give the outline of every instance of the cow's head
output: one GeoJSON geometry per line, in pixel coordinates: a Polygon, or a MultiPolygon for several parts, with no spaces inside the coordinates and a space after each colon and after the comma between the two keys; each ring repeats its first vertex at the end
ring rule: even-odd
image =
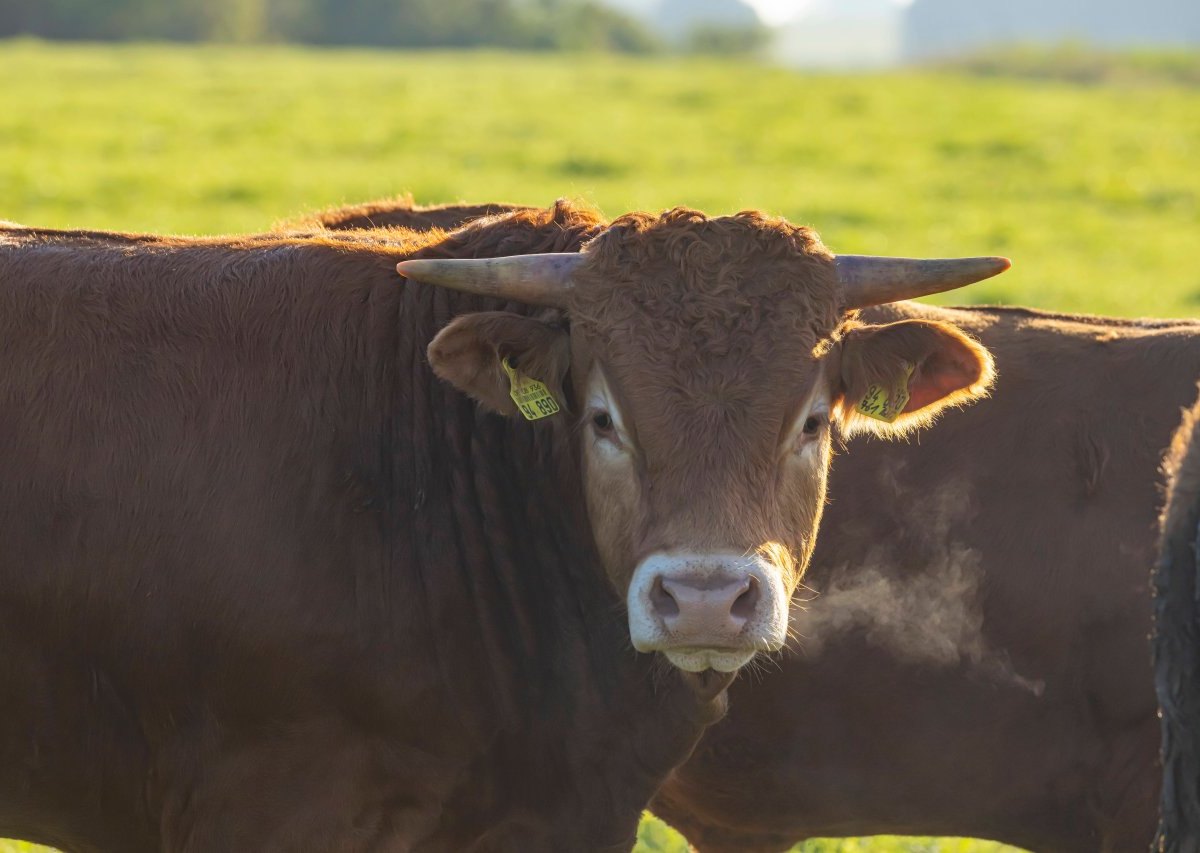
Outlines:
{"type": "Polygon", "coordinates": [[[631,638],[637,650],[658,651],[686,671],[735,671],[760,651],[779,650],[785,643],[790,599],[810,558],[825,497],[832,429],[897,434],[929,421],[940,409],[984,395],[993,375],[986,350],[951,325],[917,320],[870,327],[853,319],[856,308],[952,289],[1007,269],[1007,260],[992,258],[926,261],[831,255],[813,231],[752,212],[713,219],[680,208],[661,215],[633,214],[617,220],[578,253],[475,260],[417,260],[400,263],[399,272],[412,279],[559,309],[542,318],[494,311],[458,316],[428,347],[435,373],[494,411],[520,417],[509,391],[526,376],[543,383],[574,422],[592,531],[610,580],[626,598],[631,638]]]}

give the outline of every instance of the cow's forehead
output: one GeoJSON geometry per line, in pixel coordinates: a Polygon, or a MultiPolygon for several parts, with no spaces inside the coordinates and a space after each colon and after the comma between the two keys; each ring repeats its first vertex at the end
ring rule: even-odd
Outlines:
{"type": "Polygon", "coordinates": [[[604,347],[632,347],[658,362],[697,367],[721,361],[760,366],[774,350],[803,352],[834,331],[841,319],[836,273],[831,256],[812,230],[753,213],[709,219],[694,211],[676,209],[655,219],[644,214],[620,218],[586,248],[587,262],[576,273],[569,309],[573,322],[604,347]]]}
{"type": "Polygon", "coordinates": [[[752,214],[709,220],[687,211],[673,211],[653,222],[640,217],[627,227],[620,220],[589,247],[587,264],[577,271],[570,307],[571,322],[592,358],[606,364],[617,383],[703,411],[745,406],[763,395],[764,384],[798,385],[814,359],[811,352],[843,322],[833,260],[811,230],[752,214]]]}

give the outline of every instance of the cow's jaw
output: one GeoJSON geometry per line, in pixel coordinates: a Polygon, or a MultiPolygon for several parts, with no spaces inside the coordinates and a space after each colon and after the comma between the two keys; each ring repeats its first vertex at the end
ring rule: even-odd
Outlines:
{"type": "Polygon", "coordinates": [[[661,652],[675,666],[690,673],[710,670],[732,673],[749,662],[757,652],[780,650],[787,639],[788,599],[779,568],[761,556],[724,552],[656,552],[643,559],[635,570],[627,595],[630,636],[635,648],[644,652],[661,652]]]}

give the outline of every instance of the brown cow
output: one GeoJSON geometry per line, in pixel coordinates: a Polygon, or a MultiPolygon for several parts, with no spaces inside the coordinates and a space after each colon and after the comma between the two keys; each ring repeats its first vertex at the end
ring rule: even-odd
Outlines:
{"type": "Polygon", "coordinates": [[[563,206],[422,241],[401,231],[199,239],[8,229],[0,234],[0,517],[6,545],[0,553],[0,831],[76,850],[617,850],[631,846],[641,807],[724,706],[724,686],[756,651],[782,645],[787,601],[809,554],[821,509],[832,423],[851,429],[875,424],[856,408],[896,419],[876,430],[908,429],[945,405],[978,397],[991,375],[987,352],[950,325],[920,321],[875,327],[852,320],[855,305],[961,284],[1003,268],[998,261],[915,262],[829,255],[811,231],[752,213],[713,219],[692,211],[630,215],[606,227],[563,206]],[[496,258],[563,239],[573,229],[595,233],[583,254],[496,258]],[[400,282],[396,261],[408,275],[502,298],[400,282]],[[479,407],[434,378],[435,371],[482,403],[479,407]],[[628,650],[662,651],[674,668],[628,650]]]}
{"type": "Polygon", "coordinates": [[[903,303],[865,310],[861,316],[874,324],[925,318],[968,328],[995,354],[1000,378],[994,399],[943,424],[912,447],[859,441],[832,468],[829,507],[805,584],[816,591],[805,611],[794,614],[795,650],[779,663],[735,684],[730,716],[707,734],[695,758],[674,774],[654,808],[682,828],[702,851],[780,850],[805,837],[897,833],[984,836],[1045,851],[1146,849],[1153,833],[1158,785],[1156,707],[1147,641],[1150,613],[1147,580],[1155,549],[1158,462],[1200,373],[1200,325],[1190,321],[1133,321],[1052,314],[1015,308],[946,309],[903,303]]]}
{"type": "Polygon", "coordinates": [[[1200,846],[1200,638],[1197,578],[1200,556],[1197,548],[1200,519],[1200,401],[1186,413],[1164,464],[1167,481],[1167,501],[1161,519],[1161,538],[1155,578],[1155,612],[1154,651],[1157,691],[1162,714],[1163,784],[1159,835],[1154,849],[1174,853],[1194,853],[1200,846]]]}

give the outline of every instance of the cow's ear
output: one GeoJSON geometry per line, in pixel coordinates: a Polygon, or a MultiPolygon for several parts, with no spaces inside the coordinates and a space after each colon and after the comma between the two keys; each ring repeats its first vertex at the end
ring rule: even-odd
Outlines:
{"type": "Polygon", "coordinates": [[[952,325],[933,321],[911,320],[876,326],[858,326],[849,330],[841,340],[837,414],[844,434],[868,432],[895,437],[930,423],[945,407],[966,405],[988,394],[995,374],[993,358],[983,346],[952,325]]]}
{"type": "Polygon", "coordinates": [[[517,415],[518,409],[510,394],[513,381],[537,380],[560,406],[564,406],[562,384],[570,363],[569,335],[562,323],[504,312],[481,312],[458,316],[436,335],[427,350],[429,361],[436,375],[470,396],[489,410],[507,415],[517,415]],[[516,380],[506,372],[505,361],[516,373],[516,380]]]}

